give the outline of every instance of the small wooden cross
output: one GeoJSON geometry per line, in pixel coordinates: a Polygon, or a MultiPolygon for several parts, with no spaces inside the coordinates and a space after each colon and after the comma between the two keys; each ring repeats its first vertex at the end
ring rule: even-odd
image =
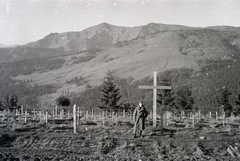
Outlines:
{"type": "MultiPolygon", "coordinates": [[[[156,127],[156,117],[157,101],[157,89],[169,89],[170,91],[171,87],[172,86],[157,86],[157,73],[155,70],[153,73],[153,86],[139,86],[139,89],[153,89],[153,126],[156,127]]],[[[162,133],[163,131],[163,107],[161,110],[161,123],[162,133]]]]}

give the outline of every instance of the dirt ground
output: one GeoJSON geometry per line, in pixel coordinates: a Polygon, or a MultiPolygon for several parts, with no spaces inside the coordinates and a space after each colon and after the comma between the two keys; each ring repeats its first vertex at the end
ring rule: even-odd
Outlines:
{"type": "Polygon", "coordinates": [[[240,160],[231,156],[227,150],[228,146],[231,145],[236,148],[240,148],[240,137],[238,125],[228,125],[224,126],[220,123],[215,123],[210,125],[203,122],[198,124],[194,128],[180,127],[172,125],[164,129],[164,133],[163,137],[159,127],[152,128],[149,123],[143,134],[144,138],[132,138],[133,128],[133,124],[129,122],[119,122],[117,126],[110,124],[104,127],[98,123],[92,122],[85,122],[77,127],[77,134],[73,134],[73,129],[71,124],[39,123],[23,123],[13,126],[9,126],[1,125],[0,132],[0,161],[16,160],[43,161],[53,160],[54,161],[85,161],[90,160],[115,161],[130,161],[175,160],[179,161],[184,160],[209,160],[213,161],[218,160],[240,160]]]}

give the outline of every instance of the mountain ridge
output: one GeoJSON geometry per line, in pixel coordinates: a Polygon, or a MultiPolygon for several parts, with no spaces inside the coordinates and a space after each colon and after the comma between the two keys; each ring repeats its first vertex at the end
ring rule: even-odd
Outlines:
{"type": "Polygon", "coordinates": [[[23,45],[11,48],[8,53],[1,54],[2,56],[1,62],[5,61],[4,56],[8,58],[7,60],[11,61],[28,58],[29,56],[28,51],[30,48],[34,48],[36,50],[40,50],[45,49],[42,52],[38,51],[39,54],[36,54],[30,57],[41,58],[43,54],[46,58],[49,54],[46,53],[50,52],[52,55],[48,57],[54,56],[58,56],[77,53],[82,51],[91,49],[96,48],[105,48],[110,47],[118,43],[129,41],[149,35],[153,35],[162,32],[170,31],[189,30],[221,30],[222,27],[224,30],[231,29],[231,31],[236,32],[240,35],[240,30],[237,28],[226,26],[208,27],[204,28],[183,26],[181,25],[167,25],[159,23],[150,23],[146,25],[132,27],[116,26],[106,23],[102,23],[97,25],[87,28],[81,31],[75,31],[60,33],[51,33],[40,40],[23,45]],[[52,49],[56,49],[57,54],[53,52],[52,49]]]}
{"type": "Polygon", "coordinates": [[[67,89],[74,93],[85,90],[87,84],[93,86],[100,85],[107,71],[110,70],[114,72],[117,77],[124,78],[132,77],[136,81],[151,76],[153,71],[162,72],[170,70],[186,68],[197,71],[204,67],[207,61],[220,61],[239,60],[240,42],[240,30],[237,28],[225,28],[221,30],[222,27],[205,28],[191,27],[176,25],[168,25],[152,23],[143,26],[129,27],[111,25],[106,23],[102,23],[77,32],[52,33],[37,41],[13,48],[5,49],[0,50],[0,62],[12,62],[20,60],[49,58],[50,59],[60,58],[64,61],[63,65],[51,70],[47,69],[36,63],[32,68],[37,67],[38,71],[34,71],[29,74],[18,74],[11,79],[20,80],[33,80],[28,84],[32,85],[36,84],[53,85],[57,87],[56,93],[43,96],[41,100],[50,101],[50,102],[67,89]],[[87,83],[80,85],[66,83],[66,82],[77,77],[87,79],[87,83]]]}

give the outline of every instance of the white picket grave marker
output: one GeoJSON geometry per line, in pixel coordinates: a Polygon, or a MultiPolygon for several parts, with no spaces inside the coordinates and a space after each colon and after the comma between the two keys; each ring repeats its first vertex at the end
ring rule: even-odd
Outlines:
{"type": "MultiPolygon", "coordinates": [[[[171,86],[157,86],[157,73],[155,70],[153,73],[153,86],[139,86],[139,89],[153,89],[153,127],[156,127],[157,115],[156,111],[157,107],[157,89],[168,89],[168,90],[172,89],[171,86]]],[[[164,103],[163,103],[161,111],[161,134],[163,134],[163,109],[164,103]]]]}
{"type": "Polygon", "coordinates": [[[218,112],[216,110],[216,121],[218,121],[218,112]]]}
{"type": "Polygon", "coordinates": [[[167,111],[166,119],[167,123],[167,126],[169,126],[169,111],[167,111]]]}
{"type": "Polygon", "coordinates": [[[48,112],[46,110],[46,125],[48,122],[48,112]]]}
{"type": "Polygon", "coordinates": [[[199,111],[198,115],[199,117],[199,121],[201,118],[201,111],[199,111]]]}
{"type": "Polygon", "coordinates": [[[86,111],[86,119],[88,119],[88,111],[86,111]]]}
{"type": "Polygon", "coordinates": [[[25,123],[27,123],[27,109],[25,112],[25,123]]]}
{"type": "Polygon", "coordinates": [[[63,111],[61,109],[60,114],[60,119],[64,118],[63,117],[63,111]]]}
{"type": "Polygon", "coordinates": [[[74,134],[78,133],[76,131],[76,105],[74,103],[73,110],[73,130],[74,134]]]}
{"type": "Polygon", "coordinates": [[[35,119],[36,112],[34,108],[33,113],[34,113],[34,117],[35,119]]]}
{"type": "Polygon", "coordinates": [[[211,112],[210,110],[209,114],[210,120],[211,118],[211,112]]]}
{"type": "Polygon", "coordinates": [[[40,123],[42,120],[42,111],[39,111],[39,113],[40,123]]]}
{"type": "Polygon", "coordinates": [[[225,112],[223,112],[223,126],[225,126],[225,112]]]}
{"type": "Polygon", "coordinates": [[[92,115],[91,113],[92,117],[91,115],[93,121],[94,117],[94,114],[92,109],[92,115]]]}
{"type": "Polygon", "coordinates": [[[57,117],[58,109],[57,111],[58,107],[56,105],[55,110],[56,113],[55,113],[57,117]]]}

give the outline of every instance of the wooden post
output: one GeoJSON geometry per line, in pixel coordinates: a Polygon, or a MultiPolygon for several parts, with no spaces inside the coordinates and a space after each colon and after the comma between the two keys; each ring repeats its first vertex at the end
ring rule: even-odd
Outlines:
{"type": "Polygon", "coordinates": [[[16,128],[16,124],[14,119],[12,126],[12,127],[13,132],[16,128]]]}
{"type": "Polygon", "coordinates": [[[209,117],[211,120],[211,110],[209,113],[209,117]]]}
{"type": "Polygon", "coordinates": [[[23,105],[21,105],[21,113],[22,117],[24,113],[23,109],[23,105]]]}
{"type": "MultiPolygon", "coordinates": [[[[157,89],[155,89],[157,88],[153,89],[153,126],[156,127],[156,123],[157,117],[156,116],[157,102],[157,89]]],[[[157,73],[155,70],[153,74],[154,75],[153,86],[157,86],[157,73]]]]}
{"type": "Polygon", "coordinates": [[[232,111],[231,114],[231,121],[232,123],[235,119],[235,117],[232,111]]]}
{"type": "Polygon", "coordinates": [[[46,125],[48,122],[48,112],[46,110],[46,125]]]}
{"type": "Polygon", "coordinates": [[[130,122],[132,122],[132,113],[130,113],[130,122]]]}
{"type": "Polygon", "coordinates": [[[195,123],[195,112],[193,112],[192,118],[193,128],[195,125],[194,126],[195,123]]]}
{"type": "Polygon", "coordinates": [[[114,111],[109,113],[113,113],[111,114],[112,118],[112,124],[114,121],[114,111]]]}
{"type": "Polygon", "coordinates": [[[104,116],[104,112],[103,110],[102,116],[103,122],[103,126],[105,126],[105,120],[104,116]]]}
{"type": "Polygon", "coordinates": [[[125,110],[123,110],[123,118],[125,118],[125,110]]]}
{"type": "Polygon", "coordinates": [[[196,123],[198,123],[199,119],[198,121],[199,117],[199,113],[195,111],[195,113],[193,114],[197,115],[196,118],[197,116],[196,121],[197,119],[196,123]]]}
{"type": "Polygon", "coordinates": [[[218,112],[216,110],[216,121],[218,121],[218,112]]]}
{"type": "Polygon", "coordinates": [[[52,118],[54,118],[54,110],[53,108],[52,114],[52,118]]]}
{"type": "Polygon", "coordinates": [[[163,113],[164,103],[165,105],[164,98],[162,102],[161,115],[161,134],[163,137],[163,113]]]}
{"type": "Polygon", "coordinates": [[[118,114],[116,112],[116,127],[118,124],[118,114]]]}
{"type": "Polygon", "coordinates": [[[77,114],[78,112],[77,118],[78,116],[78,120],[80,120],[80,107],[78,105],[78,111],[77,114]]]}
{"type": "Polygon", "coordinates": [[[169,125],[169,111],[167,111],[166,119],[167,123],[167,128],[169,125]]]}
{"type": "Polygon", "coordinates": [[[74,103],[73,110],[73,133],[76,134],[77,133],[76,130],[76,105],[74,103]]]}
{"type": "Polygon", "coordinates": [[[68,110],[68,119],[70,119],[70,114],[68,110]]]}
{"type": "Polygon", "coordinates": [[[191,121],[192,116],[192,112],[190,112],[189,115],[189,120],[191,121]]]}

